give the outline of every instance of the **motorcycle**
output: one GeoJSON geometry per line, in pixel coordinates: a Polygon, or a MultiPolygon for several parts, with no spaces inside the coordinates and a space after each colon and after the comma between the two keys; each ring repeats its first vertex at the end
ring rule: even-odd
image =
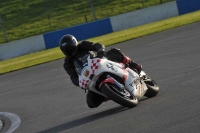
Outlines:
{"type": "Polygon", "coordinates": [[[153,97],[157,95],[159,91],[159,87],[155,81],[148,76],[145,72],[146,71],[141,71],[140,74],[139,74],[131,69],[126,65],[119,63],[111,61],[104,57],[102,58],[92,58],[89,54],[85,54],[87,55],[78,58],[74,61],[75,69],[79,77],[79,86],[83,89],[92,91],[98,94],[103,96],[108,99],[113,101],[123,106],[132,108],[136,106],[137,105],[139,100],[144,96],[149,97],[153,97]]]}

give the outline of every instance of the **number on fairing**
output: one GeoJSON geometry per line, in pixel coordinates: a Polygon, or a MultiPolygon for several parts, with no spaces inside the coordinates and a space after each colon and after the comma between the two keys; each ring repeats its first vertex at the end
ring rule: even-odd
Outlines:
{"type": "Polygon", "coordinates": [[[113,71],[117,72],[117,68],[115,66],[114,67],[112,63],[108,63],[106,66],[113,71]]]}

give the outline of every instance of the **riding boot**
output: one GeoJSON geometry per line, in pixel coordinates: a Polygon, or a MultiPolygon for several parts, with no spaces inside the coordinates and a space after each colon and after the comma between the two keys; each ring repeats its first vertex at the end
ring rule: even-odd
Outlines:
{"type": "Polygon", "coordinates": [[[124,55],[124,58],[122,62],[120,63],[127,64],[128,64],[130,69],[134,70],[135,71],[136,71],[139,75],[142,69],[142,66],[138,64],[133,61],[128,57],[124,55]]]}

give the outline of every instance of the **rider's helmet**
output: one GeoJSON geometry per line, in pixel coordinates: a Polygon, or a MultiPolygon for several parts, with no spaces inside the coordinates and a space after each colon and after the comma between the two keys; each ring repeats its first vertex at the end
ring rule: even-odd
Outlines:
{"type": "Polygon", "coordinates": [[[66,35],[65,35],[61,38],[59,43],[60,49],[63,53],[64,54],[67,56],[69,56],[69,57],[74,55],[76,52],[78,43],[75,37],[69,34],[68,34],[66,35]]]}

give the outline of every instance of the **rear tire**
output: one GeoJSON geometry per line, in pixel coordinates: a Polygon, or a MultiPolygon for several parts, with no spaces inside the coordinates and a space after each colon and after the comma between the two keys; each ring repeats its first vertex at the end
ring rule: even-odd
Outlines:
{"type": "Polygon", "coordinates": [[[124,96],[116,91],[115,87],[114,89],[115,86],[111,84],[104,83],[101,88],[101,92],[105,94],[110,100],[112,100],[117,103],[123,106],[131,108],[136,106],[138,102],[137,98],[131,94],[130,94],[131,93],[127,91],[126,93],[130,93],[129,94],[129,96],[124,95],[124,96]]]}

